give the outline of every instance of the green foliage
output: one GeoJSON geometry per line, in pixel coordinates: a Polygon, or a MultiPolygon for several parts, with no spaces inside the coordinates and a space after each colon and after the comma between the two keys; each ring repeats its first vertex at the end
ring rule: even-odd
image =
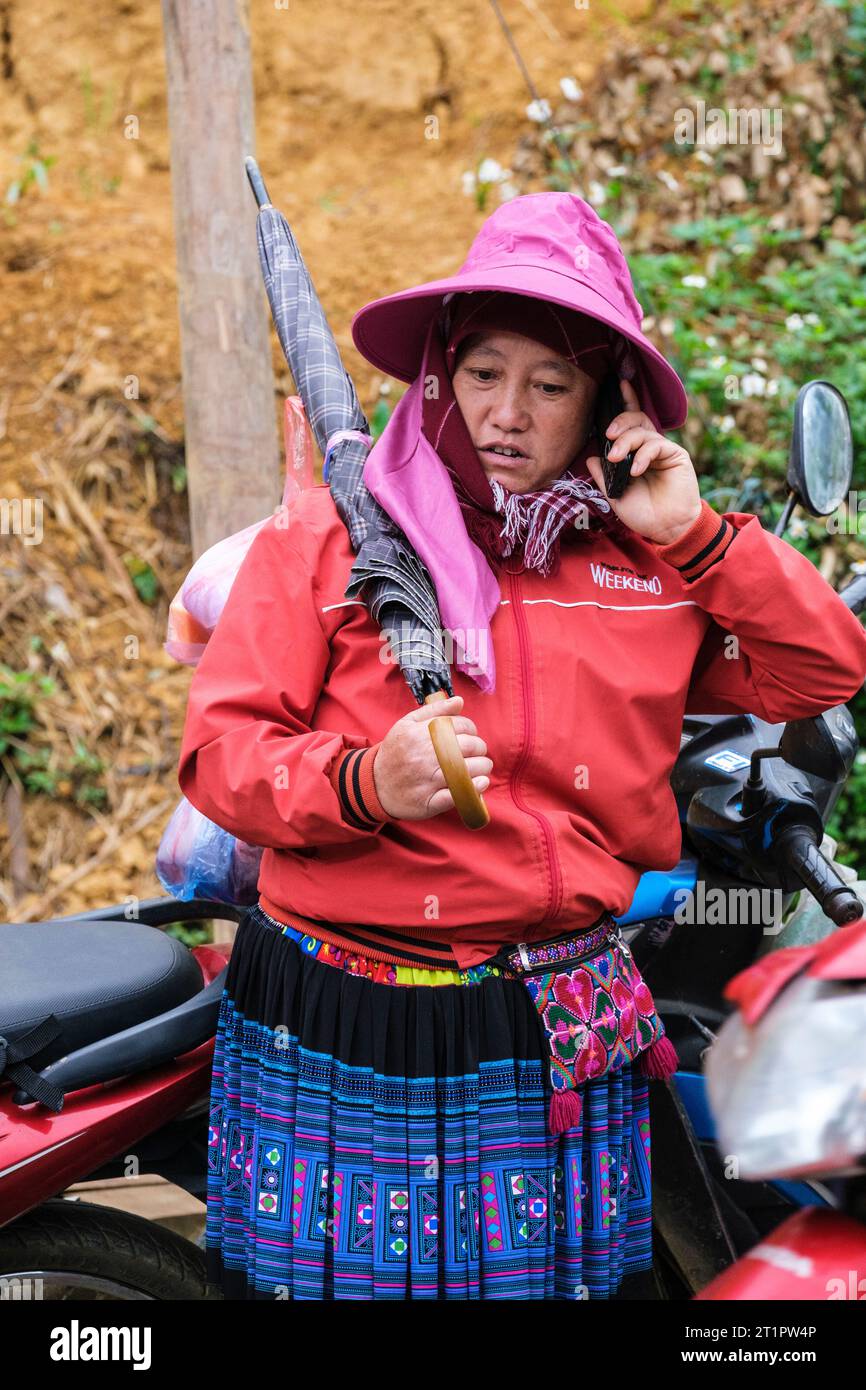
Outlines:
{"type": "Polygon", "coordinates": [[[54,682],[49,678],[29,670],[17,672],[0,662],[0,753],[5,753],[10,747],[9,734],[21,741],[32,731],[34,723],[34,706],[40,694],[53,694],[55,689],[54,682]]]}
{"type": "Polygon", "coordinates": [[[716,95],[723,89],[723,75],[715,72],[706,65],[702,65],[699,69],[696,78],[699,90],[708,98],[716,95]]]}
{"type": "Polygon", "coordinates": [[[107,789],[98,781],[104,771],[104,762],[86,749],[81,740],[76,740],[73,758],[62,766],[55,758],[53,767],[51,750],[43,745],[33,748],[16,748],[14,761],[23,785],[28,793],[67,798],[82,807],[94,806],[101,809],[107,805],[107,789]]]}
{"type": "MultiPolygon", "coordinates": [[[[866,747],[857,754],[855,763],[826,827],[826,832],[838,842],[837,859],[858,869],[858,876],[866,878],[866,747]]],[[[860,736],[866,725],[866,691],[861,690],[848,705],[860,736]]]]}
{"type": "Polygon", "coordinates": [[[116,103],[116,84],[110,82],[103,91],[100,102],[97,98],[97,90],[93,81],[89,68],[85,68],[80,76],[84,109],[84,119],[86,128],[96,134],[102,134],[107,130],[112,118],[116,103]]]}
{"type": "Polygon", "coordinates": [[[477,165],[475,169],[464,174],[464,188],[466,192],[472,192],[478,211],[485,212],[492,189],[503,182],[509,175],[510,171],[504,169],[496,160],[489,158],[484,158],[477,165]]]}
{"type": "Polygon", "coordinates": [[[23,748],[15,751],[15,764],[26,791],[33,793],[40,793],[51,796],[57,793],[57,774],[49,768],[50,749],[43,745],[33,750],[23,748]]]}
{"type": "Polygon", "coordinates": [[[824,0],[825,4],[842,11],[847,20],[846,39],[839,56],[846,72],[847,79],[852,89],[861,96],[866,85],[866,0],[824,0]]]}
{"type": "MultiPolygon", "coordinates": [[[[692,400],[699,400],[709,422],[692,454],[701,475],[702,493],[718,510],[755,510],[771,528],[782,511],[795,396],[806,380],[826,378],[844,393],[850,411],[856,463],[866,452],[866,367],[861,346],[866,336],[866,222],[854,225],[850,241],[835,240],[825,228],[818,249],[801,245],[798,231],[773,230],[757,212],[702,219],[669,228],[683,248],[662,255],[629,257],[636,282],[647,293],[658,318],[664,319],[692,400]],[[706,285],[682,283],[691,276],[705,277],[706,285]],[[743,401],[748,401],[747,423],[739,423],[743,401]]],[[[856,867],[866,856],[866,749],[859,756],[826,829],[839,843],[838,857],[856,867]]],[[[799,511],[785,538],[817,565],[831,531],[827,518],[814,519],[799,511]]],[[[866,745],[866,693],[849,702],[859,736],[866,745]]],[[[843,522],[833,543],[844,553],[848,543],[843,522]]],[[[866,17],[866,4],[855,7],[866,17]]]]}
{"type": "MultiPolygon", "coordinates": [[[[85,130],[90,137],[97,137],[103,142],[115,119],[118,93],[116,83],[108,83],[100,94],[92,78],[89,68],[85,68],[80,75],[85,130]]],[[[76,172],[84,197],[91,198],[97,190],[93,174],[89,166],[83,163],[76,172]]],[[[115,174],[105,175],[101,170],[98,179],[98,191],[114,195],[120,185],[121,177],[115,174]]]]}
{"type": "Polygon", "coordinates": [[[140,599],[145,603],[151,605],[155,603],[159,592],[159,584],[156,576],[149,564],[134,554],[128,553],[122,558],[140,599]]]}
{"type": "Polygon", "coordinates": [[[107,803],[107,790],[95,781],[104,771],[104,763],[99,757],[89,752],[80,740],[76,740],[74,758],[67,770],[68,777],[72,780],[74,789],[73,797],[77,804],[84,806],[91,805],[102,807],[107,803]]]}
{"type": "Polygon", "coordinates": [[[98,192],[115,193],[121,182],[120,176],[114,175],[103,177],[95,182],[91,169],[83,164],[77,171],[77,176],[83,196],[88,199],[94,198],[98,192]]]}
{"type": "Polygon", "coordinates": [[[374,444],[383,432],[390,418],[391,410],[388,403],[384,397],[380,397],[377,402],[372,412],[370,423],[370,432],[374,444]]]}
{"type": "Polygon", "coordinates": [[[708,406],[712,426],[702,441],[696,466],[709,470],[717,481],[730,484],[755,471],[772,483],[780,483],[786,468],[794,399],[801,384],[816,377],[829,379],[848,399],[857,457],[866,446],[866,364],[858,347],[866,335],[866,223],[856,224],[850,242],[837,241],[825,231],[819,253],[808,258],[796,256],[799,232],[772,230],[757,212],[680,224],[669,229],[683,244],[683,250],[629,258],[640,288],[646,287],[657,314],[673,322],[671,337],[690,392],[708,406]],[[752,410],[748,434],[738,427],[736,408],[745,398],[756,404],[761,416],[761,427],[755,430],[752,410]],[[706,278],[706,286],[683,282],[694,276],[706,278]]]}
{"type": "Polygon", "coordinates": [[[163,928],[166,934],[173,937],[184,944],[189,949],[201,945],[212,944],[213,936],[211,923],[172,922],[163,928]]]}
{"type": "Polygon", "coordinates": [[[38,140],[34,138],[29,141],[24,154],[17,156],[18,161],[24,165],[23,173],[8,185],[4,201],[10,205],[17,203],[23,194],[36,185],[43,191],[48,187],[47,169],[57,161],[57,156],[44,156],[39,153],[38,140]]]}
{"type": "MultiPolygon", "coordinates": [[[[40,697],[55,694],[56,686],[52,679],[29,670],[16,672],[0,662],[0,753],[8,754],[25,790],[30,793],[52,796],[69,796],[80,806],[105,806],[108,792],[99,782],[105,766],[100,759],[89,751],[80,739],[75,741],[73,758],[61,766],[47,746],[27,743],[37,726],[37,702],[40,697]]],[[[35,638],[32,646],[42,645],[35,638]]]]}
{"type": "Polygon", "coordinates": [[[838,842],[836,858],[842,863],[849,864],[858,871],[858,877],[866,877],[866,750],[858,753],[856,761],[825,830],[838,842]]]}

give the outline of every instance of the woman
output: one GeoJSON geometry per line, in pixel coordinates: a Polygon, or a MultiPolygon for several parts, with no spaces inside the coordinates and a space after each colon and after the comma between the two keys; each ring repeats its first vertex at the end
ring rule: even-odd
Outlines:
{"type": "Polygon", "coordinates": [[[257,902],[237,928],[214,1054],[207,1229],[208,1273],[229,1298],[610,1298],[625,1294],[652,1262],[648,1077],[634,1063],[583,1084],[580,1120],[558,1134],[548,1127],[548,1048],[526,985],[502,965],[501,947],[603,928],[629,908],[640,874],[677,863],[681,834],[668,776],[678,753],[683,712],[752,711],[771,721],[815,713],[851,697],[866,676],[866,638],[859,623],[807,560],[745,513],[717,514],[701,497],[690,456],[661,432],[683,423],[686,396],[677,376],[645,336],[625,260],[612,231],[574,194],[534,194],[507,202],[484,223],[459,274],[369,304],[352,323],[356,344],[376,365],[412,383],[367,462],[364,481],[428,564],[448,632],[460,627],[451,699],[411,709],[407,686],[364,602],[344,598],[354,556],[327,487],[314,487],[260,531],[192,681],[178,773],[182,792],[206,815],[244,840],[264,846],[257,902]],[[471,833],[457,815],[429,737],[429,718],[450,713],[474,783],[489,803],[490,825],[471,833]],[[592,419],[598,385],[615,371],[625,407],[607,430],[614,458],[633,451],[632,481],[620,500],[607,500],[592,419]]]}

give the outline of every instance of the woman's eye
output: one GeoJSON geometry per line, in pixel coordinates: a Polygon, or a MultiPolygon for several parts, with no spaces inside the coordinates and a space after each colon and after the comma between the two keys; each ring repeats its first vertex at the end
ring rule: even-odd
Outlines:
{"type": "MultiPolygon", "coordinates": [[[[492,369],[471,368],[467,368],[476,380],[483,384],[488,384],[492,380],[496,379],[496,372],[492,369]]],[[[553,383],[540,383],[542,393],[552,398],[557,397],[565,392],[566,388],[561,385],[553,383]]]]}

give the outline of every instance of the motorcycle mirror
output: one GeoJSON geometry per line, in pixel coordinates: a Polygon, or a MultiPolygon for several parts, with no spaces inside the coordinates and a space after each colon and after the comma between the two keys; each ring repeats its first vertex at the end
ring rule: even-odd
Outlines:
{"type": "Polygon", "coordinates": [[[850,420],[845,398],[830,382],[814,380],[805,384],[797,394],[787,479],[789,485],[812,516],[825,516],[834,512],[847,497],[853,474],[853,444],[850,420]]]}
{"type": "Polygon", "coordinates": [[[840,705],[820,715],[787,721],[779,743],[779,751],[788,763],[800,770],[831,782],[837,782],[847,776],[859,745],[855,727],[846,706],[840,705]]]}

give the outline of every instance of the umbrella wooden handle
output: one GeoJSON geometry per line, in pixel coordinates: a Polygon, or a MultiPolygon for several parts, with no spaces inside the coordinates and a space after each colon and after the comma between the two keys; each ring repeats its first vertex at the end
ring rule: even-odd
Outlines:
{"type": "MultiPolygon", "coordinates": [[[[428,725],[435,752],[456,808],[464,824],[471,829],[481,829],[490,822],[490,813],[482,797],[472,781],[465,758],[459,745],[452,718],[448,715],[430,719],[428,725]]],[[[424,704],[447,698],[446,692],[441,689],[426,695],[424,704]]]]}

